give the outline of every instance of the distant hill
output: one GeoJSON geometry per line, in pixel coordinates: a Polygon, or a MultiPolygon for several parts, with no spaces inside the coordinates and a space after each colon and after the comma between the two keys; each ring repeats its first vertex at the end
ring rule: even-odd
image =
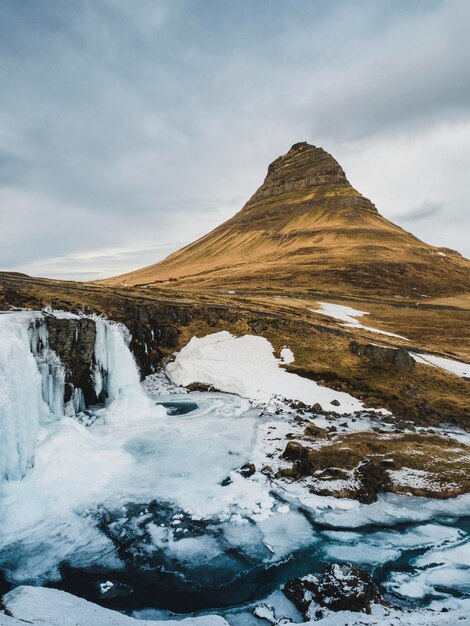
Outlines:
{"type": "Polygon", "coordinates": [[[289,151],[272,162],[263,184],[236,215],[200,239],[176,252],[159,263],[100,282],[110,285],[155,285],[169,281],[184,288],[298,291],[335,292],[339,295],[403,297],[446,296],[455,295],[470,291],[470,262],[454,251],[428,245],[381,216],[374,205],[351,186],[338,162],[321,148],[302,142],[293,145],[289,151]]]}

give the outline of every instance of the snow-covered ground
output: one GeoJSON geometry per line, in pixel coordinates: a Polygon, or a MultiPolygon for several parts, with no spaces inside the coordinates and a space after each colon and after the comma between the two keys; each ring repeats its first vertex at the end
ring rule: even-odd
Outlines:
{"type": "MultiPolygon", "coordinates": [[[[369,314],[368,312],[357,310],[350,307],[331,303],[322,302],[318,302],[320,309],[308,309],[312,312],[321,314],[335,319],[342,322],[341,326],[360,329],[404,340],[409,341],[407,338],[390,332],[363,325],[356,319],[369,314]]],[[[466,378],[470,378],[470,365],[466,363],[451,359],[423,353],[418,353],[412,352],[411,354],[418,363],[439,367],[458,376],[466,378]]]]}
{"type": "Polygon", "coordinates": [[[248,335],[236,337],[225,330],[201,338],[193,337],[190,341],[176,356],[174,362],[168,364],[166,371],[169,377],[175,384],[185,386],[195,383],[205,383],[225,392],[237,394],[243,397],[267,402],[276,396],[287,399],[300,401],[310,406],[318,402],[325,411],[335,410],[339,413],[349,413],[362,410],[363,406],[361,402],[350,395],[321,386],[314,382],[283,370],[279,365],[293,358],[292,352],[284,349],[280,360],[275,358],[272,345],[263,337],[248,335]],[[339,405],[333,405],[331,401],[338,401],[339,405]]]}
{"type": "Polygon", "coordinates": [[[414,359],[419,363],[441,368],[460,377],[470,378],[470,365],[466,363],[446,358],[424,353],[411,353],[414,359]]]}
{"type": "Polygon", "coordinates": [[[370,314],[367,312],[361,311],[350,307],[336,304],[323,302],[318,302],[320,309],[308,309],[312,312],[321,314],[335,319],[342,322],[342,326],[361,329],[367,331],[401,339],[408,341],[408,339],[402,336],[386,331],[381,330],[373,327],[366,326],[360,323],[356,318],[370,314]]]}
{"type": "MultiPolygon", "coordinates": [[[[15,588],[4,597],[4,603],[14,617],[0,615],[0,626],[23,626],[28,623],[34,626],[168,626],[175,623],[174,621],[162,620],[139,620],[99,606],[77,597],[59,590],[26,586],[15,588]]],[[[183,619],[177,622],[180,626],[228,626],[228,622],[223,617],[206,615],[201,617],[183,619]]]]}

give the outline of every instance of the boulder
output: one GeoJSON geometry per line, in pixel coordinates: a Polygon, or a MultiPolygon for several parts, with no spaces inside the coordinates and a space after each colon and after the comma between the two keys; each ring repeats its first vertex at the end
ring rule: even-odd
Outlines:
{"type": "Polygon", "coordinates": [[[244,478],[248,478],[252,476],[256,472],[256,468],[254,464],[252,463],[247,463],[240,467],[238,471],[244,478]]]}
{"type": "Polygon", "coordinates": [[[352,611],[370,614],[373,604],[385,604],[383,598],[376,584],[366,571],[352,564],[346,563],[342,564],[332,564],[328,566],[322,575],[310,575],[288,581],[284,587],[283,592],[302,614],[306,621],[314,618],[320,608],[326,608],[332,611],[352,611]]]}
{"type": "Polygon", "coordinates": [[[384,367],[392,367],[404,372],[409,372],[414,367],[415,361],[409,352],[404,348],[393,348],[371,344],[363,344],[353,341],[349,345],[349,350],[353,353],[361,357],[365,357],[374,364],[384,367]]]}
{"type": "Polygon", "coordinates": [[[370,460],[362,464],[355,472],[355,478],[359,485],[357,490],[356,499],[363,504],[370,504],[376,501],[378,494],[389,490],[390,486],[390,479],[382,461],[370,460]]]}

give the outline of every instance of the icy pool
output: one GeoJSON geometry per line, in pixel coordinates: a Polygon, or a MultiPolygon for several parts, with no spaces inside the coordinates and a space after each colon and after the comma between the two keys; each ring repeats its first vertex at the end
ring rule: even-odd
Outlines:
{"type": "Polygon", "coordinates": [[[469,502],[459,498],[454,504],[428,501],[428,508],[416,509],[416,499],[392,496],[371,507],[325,498],[307,499],[293,495],[259,473],[247,479],[236,470],[252,459],[258,429],[265,419],[246,400],[219,392],[165,395],[158,400],[171,406],[197,406],[188,413],[177,415],[141,411],[127,420],[115,418],[86,427],[69,418],[43,425],[34,468],[22,481],[4,483],[1,489],[0,532],[0,566],[13,584],[28,583],[52,585],[120,610],[134,610],[151,607],[185,613],[246,604],[267,596],[289,578],[320,570],[326,561],[351,561],[371,570],[386,590],[404,602],[418,605],[470,594],[469,520],[463,516],[469,502]]]}

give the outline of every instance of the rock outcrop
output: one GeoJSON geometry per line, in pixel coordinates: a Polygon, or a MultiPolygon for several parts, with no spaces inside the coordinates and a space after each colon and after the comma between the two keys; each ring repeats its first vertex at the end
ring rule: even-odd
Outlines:
{"type": "Polygon", "coordinates": [[[310,427],[306,427],[303,437],[288,441],[281,458],[292,464],[277,471],[276,478],[303,481],[312,493],[331,496],[355,499],[364,504],[370,504],[376,501],[381,492],[403,493],[436,498],[446,498],[470,492],[470,472],[469,447],[454,440],[433,434],[362,432],[352,433],[318,432],[312,437],[310,427]]]}
{"type": "Polygon", "coordinates": [[[369,343],[363,344],[353,341],[348,345],[351,352],[361,357],[365,357],[374,364],[383,367],[393,367],[404,372],[409,372],[415,366],[415,361],[408,351],[404,348],[392,348],[369,343]]]}
{"type": "Polygon", "coordinates": [[[377,586],[368,573],[354,565],[347,563],[329,565],[322,575],[309,575],[288,581],[284,587],[283,592],[302,614],[306,621],[313,619],[321,616],[321,607],[334,611],[348,611],[370,613],[373,605],[385,603],[377,586]]]}
{"type": "Polygon", "coordinates": [[[58,318],[48,314],[47,319],[49,345],[59,357],[65,368],[66,382],[64,397],[64,401],[68,402],[72,397],[74,389],[81,388],[87,406],[104,401],[103,397],[98,398],[94,390],[93,379],[94,357],[96,333],[96,325],[93,319],[85,318],[76,319],[64,318],[58,318]]]}

